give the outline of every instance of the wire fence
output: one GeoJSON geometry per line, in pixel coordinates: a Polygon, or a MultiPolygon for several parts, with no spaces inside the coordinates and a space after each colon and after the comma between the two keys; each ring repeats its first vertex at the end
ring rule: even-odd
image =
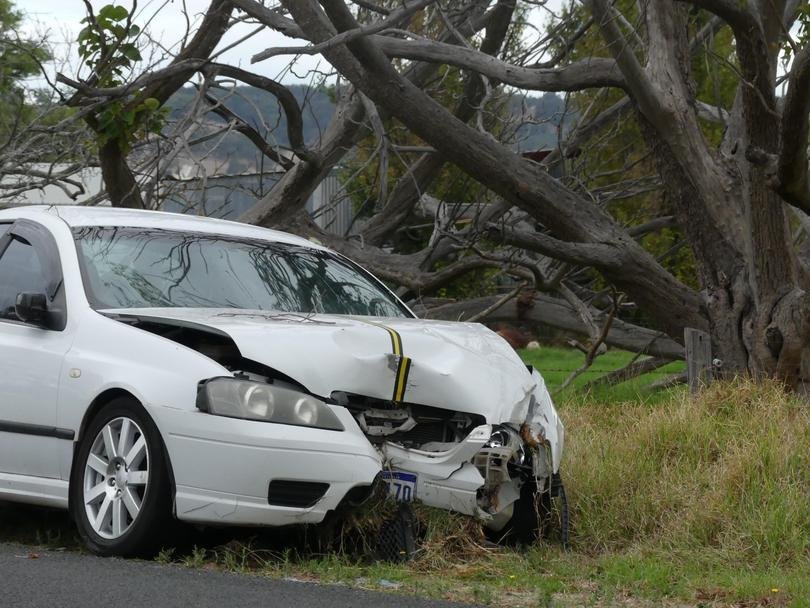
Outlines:
{"type": "MultiPolygon", "coordinates": [[[[551,373],[571,373],[576,370],[570,368],[564,369],[543,368],[535,366],[538,372],[542,374],[551,373]]],[[[615,369],[588,369],[581,372],[581,374],[608,374],[622,368],[615,369]]],[[[674,373],[678,373],[678,371],[652,370],[639,375],[642,376],[650,374],[670,375],[674,373]]]]}

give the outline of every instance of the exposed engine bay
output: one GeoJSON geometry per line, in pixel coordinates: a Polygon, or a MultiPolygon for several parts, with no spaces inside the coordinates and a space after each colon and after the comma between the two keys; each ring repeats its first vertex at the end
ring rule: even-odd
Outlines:
{"type": "Polygon", "coordinates": [[[486,423],[483,416],[459,412],[454,412],[435,407],[413,404],[398,404],[388,401],[355,395],[343,392],[334,392],[331,396],[336,403],[349,409],[372,444],[381,445],[386,442],[393,442],[407,448],[415,448],[431,451],[431,446],[447,443],[456,443],[468,435],[476,427],[486,423]]]}

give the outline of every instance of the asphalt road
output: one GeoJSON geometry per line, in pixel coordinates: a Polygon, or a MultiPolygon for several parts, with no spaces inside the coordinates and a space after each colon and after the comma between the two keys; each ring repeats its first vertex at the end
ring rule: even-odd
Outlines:
{"type": "Polygon", "coordinates": [[[345,587],[269,579],[257,576],[198,570],[153,562],[96,557],[68,552],[45,551],[19,545],[0,543],[0,606],[13,606],[17,608],[80,608],[128,605],[152,608],[227,608],[233,606],[241,608],[261,607],[320,608],[447,608],[460,605],[415,598],[410,596],[356,590],[345,587]]]}

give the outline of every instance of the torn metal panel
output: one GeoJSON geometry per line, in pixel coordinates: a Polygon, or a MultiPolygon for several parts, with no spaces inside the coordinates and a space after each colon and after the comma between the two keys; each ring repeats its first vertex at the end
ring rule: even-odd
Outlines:
{"type": "Polygon", "coordinates": [[[121,316],[127,315],[155,322],[161,319],[180,321],[211,328],[227,335],[233,340],[242,356],[282,372],[315,394],[325,397],[339,391],[392,401],[400,356],[407,357],[411,363],[402,401],[484,415],[486,422],[521,421],[525,416],[534,384],[522,361],[506,342],[482,325],[403,318],[389,319],[350,317],[338,315],[302,315],[216,309],[118,309],[105,312],[121,316]],[[401,338],[402,355],[393,353],[391,336],[387,328],[393,329],[401,338]]]}

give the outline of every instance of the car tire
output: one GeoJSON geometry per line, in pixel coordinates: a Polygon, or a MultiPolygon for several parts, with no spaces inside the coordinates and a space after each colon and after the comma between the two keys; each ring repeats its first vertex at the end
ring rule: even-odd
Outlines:
{"type": "Polygon", "coordinates": [[[547,489],[538,492],[536,483],[528,482],[521,487],[519,498],[513,504],[513,514],[506,524],[499,530],[484,529],[487,537],[490,541],[505,545],[531,545],[541,537],[547,535],[551,511],[551,497],[547,489]]]}
{"type": "Polygon", "coordinates": [[[156,426],[141,405],[132,398],[123,397],[114,399],[93,418],[82,437],[76,450],[70,484],[70,498],[71,510],[80,535],[93,553],[103,556],[151,556],[163,546],[172,521],[171,487],[163,442],[156,426]]]}

